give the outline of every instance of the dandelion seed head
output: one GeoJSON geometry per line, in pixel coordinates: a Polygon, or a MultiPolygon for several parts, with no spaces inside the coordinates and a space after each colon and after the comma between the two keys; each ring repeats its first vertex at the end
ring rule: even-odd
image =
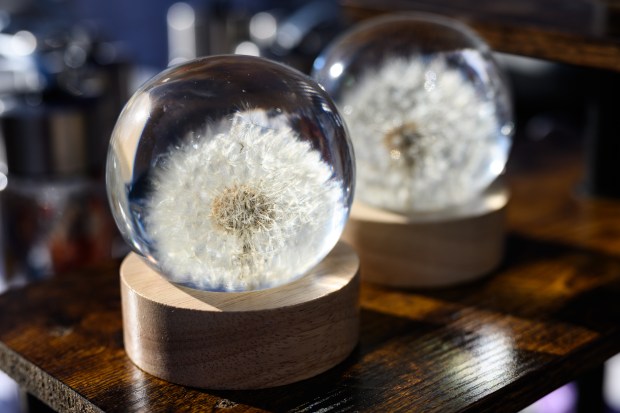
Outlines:
{"type": "Polygon", "coordinates": [[[424,150],[423,137],[414,123],[412,122],[401,125],[386,132],[383,138],[383,142],[389,151],[391,157],[395,162],[396,167],[401,164],[406,168],[413,168],[416,159],[425,156],[420,153],[424,150]]]}
{"type": "Polygon", "coordinates": [[[450,65],[446,56],[440,54],[432,57],[413,56],[408,58],[398,57],[388,58],[377,68],[366,71],[357,83],[343,92],[340,105],[348,109],[343,112],[356,148],[358,167],[358,197],[369,204],[398,211],[428,210],[439,209],[466,202],[483,190],[497,175],[491,164],[505,163],[508,145],[501,141],[500,124],[494,105],[493,96],[478,93],[475,85],[456,68],[450,65]]]}
{"type": "Polygon", "coordinates": [[[242,112],[234,116],[228,127],[220,125],[214,129],[220,133],[205,131],[207,139],[177,148],[167,155],[166,166],[155,173],[153,195],[147,210],[146,223],[154,242],[162,269],[176,281],[206,289],[245,290],[280,284],[297,276],[315,262],[320,254],[326,254],[334,241],[327,233],[337,226],[346,209],[342,195],[342,182],[333,179],[330,168],[315,150],[280,119],[269,120],[264,113],[242,112]],[[199,171],[187,175],[187,169],[199,171]]]}
{"type": "Polygon", "coordinates": [[[238,184],[226,188],[214,197],[211,208],[211,216],[213,221],[214,227],[232,235],[244,236],[264,230],[268,230],[275,222],[275,208],[274,201],[264,194],[255,186],[244,184],[238,184]]]}

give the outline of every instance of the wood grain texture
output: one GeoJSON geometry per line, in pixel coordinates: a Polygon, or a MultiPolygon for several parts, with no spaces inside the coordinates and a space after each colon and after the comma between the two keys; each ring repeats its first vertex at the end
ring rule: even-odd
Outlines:
{"type": "Polygon", "coordinates": [[[392,12],[415,11],[430,12],[458,18],[472,27],[485,39],[494,50],[502,52],[555,61],[581,66],[620,71],[620,41],[617,23],[620,9],[611,2],[603,2],[592,0],[583,0],[567,2],[559,0],[493,0],[471,3],[454,0],[390,0],[379,2],[368,0],[344,0],[342,5],[353,22],[392,12]]]}
{"type": "Polygon", "coordinates": [[[443,287],[471,281],[489,273],[497,267],[503,258],[505,229],[505,212],[508,199],[508,192],[502,183],[498,182],[485,193],[465,205],[432,212],[422,212],[414,214],[402,214],[378,209],[358,202],[353,205],[349,219],[341,238],[352,245],[360,256],[364,280],[387,286],[410,288],[415,287],[443,287]]]}
{"type": "Polygon", "coordinates": [[[357,344],[359,333],[359,260],[350,246],[339,242],[326,258],[302,278],[283,286],[259,291],[232,293],[198,291],[171,284],[133,253],[126,258],[121,267],[121,291],[125,349],[133,362],[147,372],[171,382],[195,387],[217,389],[258,389],[283,385],[309,378],[325,371],[344,360],[357,344]]]}
{"type": "Polygon", "coordinates": [[[512,412],[524,407],[620,351],[620,202],[583,197],[578,190],[583,174],[581,153],[560,140],[518,143],[508,167],[508,183],[512,193],[507,212],[508,239],[505,259],[500,268],[489,276],[466,285],[438,290],[399,290],[361,283],[361,328],[359,345],[343,363],[313,378],[286,386],[254,391],[227,391],[201,390],[171,384],[141,371],[129,360],[123,348],[119,286],[117,266],[73,273],[0,295],[0,366],[43,400],[62,411],[97,410],[108,412],[231,412],[282,411],[300,412],[333,411],[512,412]],[[62,400],[79,400],[82,404],[63,404],[62,400]]]}

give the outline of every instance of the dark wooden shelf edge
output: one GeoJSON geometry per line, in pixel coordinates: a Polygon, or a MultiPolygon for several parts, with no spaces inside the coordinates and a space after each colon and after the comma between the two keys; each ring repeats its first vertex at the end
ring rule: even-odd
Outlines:
{"type": "Polygon", "coordinates": [[[528,407],[531,403],[524,403],[523,393],[527,394],[529,398],[540,399],[562,386],[578,379],[585,374],[589,373],[592,365],[602,365],[610,358],[617,354],[618,342],[620,342],[620,334],[606,337],[604,347],[597,347],[596,351],[591,351],[587,344],[576,350],[570,360],[564,359],[550,361],[550,368],[567,372],[563,377],[550,377],[537,371],[529,371],[509,386],[502,389],[488,398],[484,398],[471,405],[465,412],[478,413],[494,413],[500,411],[511,411],[518,412],[528,407]]]}
{"type": "Polygon", "coordinates": [[[65,384],[51,376],[35,365],[26,360],[0,341],[0,369],[19,384],[23,389],[39,399],[53,409],[60,412],[72,411],[76,411],[88,413],[104,413],[102,411],[65,384]]]}

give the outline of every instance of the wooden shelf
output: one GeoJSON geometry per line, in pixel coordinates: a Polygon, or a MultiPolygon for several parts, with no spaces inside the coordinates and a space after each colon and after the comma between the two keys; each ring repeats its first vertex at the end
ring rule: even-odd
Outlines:
{"type": "Polygon", "coordinates": [[[456,0],[390,0],[379,2],[368,0],[342,0],[342,4],[349,17],[354,20],[360,20],[390,12],[414,11],[431,12],[451,16],[464,21],[471,26],[497,51],[594,68],[620,71],[620,4],[615,0],[600,1],[596,0],[579,0],[566,2],[561,0],[491,0],[473,3],[456,0]]]}
{"type": "Polygon", "coordinates": [[[508,181],[513,195],[508,210],[509,233],[506,258],[500,270],[479,281],[454,289],[405,291],[361,284],[361,340],[353,354],[338,366],[314,378],[286,386],[256,391],[204,391],[171,384],[146,374],[131,363],[123,349],[117,266],[69,274],[0,295],[0,368],[18,381],[23,387],[59,411],[75,410],[115,412],[215,411],[223,407],[235,412],[268,411],[350,411],[503,412],[516,411],[601,363],[620,350],[620,202],[587,198],[579,195],[578,186],[582,178],[581,152],[567,147],[565,142],[518,143],[509,167],[508,181]]]}

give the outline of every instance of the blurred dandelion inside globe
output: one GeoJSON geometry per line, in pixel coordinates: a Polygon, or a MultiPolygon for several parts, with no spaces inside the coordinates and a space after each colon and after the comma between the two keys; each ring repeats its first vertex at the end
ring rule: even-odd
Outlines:
{"type": "Polygon", "coordinates": [[[487,44],[464,25],[452,19],[427,14],[407,14],[375,18],[360,24],[334,41],[314,63],[313,76],[335,99],[347,123],[356,152],[357,170],[357,197],[366,204],[403,213],[440,210],[467,203],[482,193],[504,170],[513,134],[512,108],[508,88],[487,44]]]}
{"type": "Polygon", "coordinates": [[[347,218],[353,194],[354,168],[352,148],[343,121],[330,97],[310,78],[285,66],[259,58],[243,56],[215,56],[195,60],[166,70],[149,81],[134,94],[119,117],[110,142],[106,174],[108,195],[116,221],[126,241],[152,266],[171,281],[199,289],[213,291],[246,291],[277,286],[298,278],[325,257],[337,242],[347,218]]]}

